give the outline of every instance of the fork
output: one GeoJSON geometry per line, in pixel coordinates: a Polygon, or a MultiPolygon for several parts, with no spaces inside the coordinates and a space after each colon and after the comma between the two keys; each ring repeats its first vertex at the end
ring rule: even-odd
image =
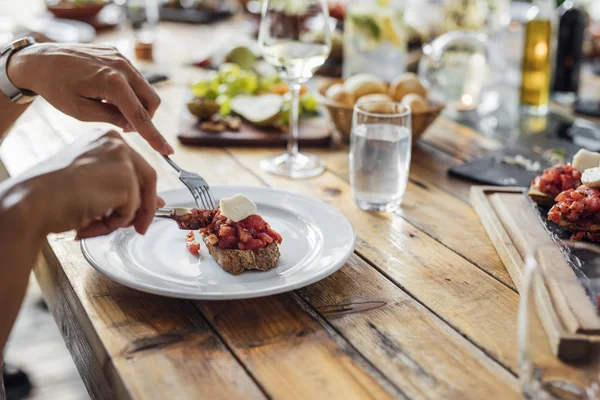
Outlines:
{"type": "Polygon", "coordinates": [[[193,196],[198,207],[206,209],[216,209],[216,202],[210,190],[210,188],[206,180],[199,175],[195,173],[184,170],[181,168],[172,160],[167,156],[163,155],[164,159],[179,173],[179,180],[186,186],[193,196]]]}

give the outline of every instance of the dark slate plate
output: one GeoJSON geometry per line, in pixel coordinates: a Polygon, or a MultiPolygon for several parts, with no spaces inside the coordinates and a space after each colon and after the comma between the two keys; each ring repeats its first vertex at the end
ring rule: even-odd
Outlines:
{"type": "Polygon", "coordinates": [[[503,186],[529,186],[531,181],[540,171],[529,171],[521,166],[507,164],[502,162],[503,157],[513,157],[519,154],[528,159],[540,162],[541,169],[551,167],[550,163],[544,158],[539,150],[558,149],[565,150],[565,161],[570,161],[575,153],[582,147],[592,151],[600,151],[600,127],[587,120],[570,120],[558,114],[550,114],[548,118],[548,127],[546,132],[530,135],[523,133],[517,144],[500,150],[488,153],[467,163],[449,168],[449,174],[484,184],[503,186]]]}
{"type": "Polygon", "coordinates": [[[544,150],[553,149],[562,149],[565,153],[565,159],[570,161],[580,147],[566,141],[557,139],[548,139],[544,138],[543,140],[535,140],[520,144],[516,147],[506,148],[496,151],[488,153],[483,156],[461,165],[455,166],[448,170],[450,174],[484,184],[502,186],[528,186],[534,177],[544,169],[551,166],[549,162],[543,157],[540,151],[533,151],[539,148],[544,150]],[[539,161],[541,168],[539,171],[529,171],[522,166],[506,164],[502,161],[503,157],[514,157],[520,155],[526,158],[535,161],[539,161]]]}
{"type": "Polygon", "coordinates": [[[186,23],[193,24],[210,24],[229,17],[233,15],[233,11],[224,4],[221,8],[213,11],[190,8],[190,9],[161,7],[159,11],[160,15],[160,20],[165,21],[186,23]]]}

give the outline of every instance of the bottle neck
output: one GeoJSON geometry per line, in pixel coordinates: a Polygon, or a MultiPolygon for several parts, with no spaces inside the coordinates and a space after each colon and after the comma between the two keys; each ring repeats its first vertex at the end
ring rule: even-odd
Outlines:
{"type": "Polygon", "coordinates": [[[534,16],[529,19],[534,19],[538,20],[542,19],[549,20],[555,20],[556,18],[557,9],[556,4],[556,0],[535,0],[532,7],[531,11],[534,16]]]}

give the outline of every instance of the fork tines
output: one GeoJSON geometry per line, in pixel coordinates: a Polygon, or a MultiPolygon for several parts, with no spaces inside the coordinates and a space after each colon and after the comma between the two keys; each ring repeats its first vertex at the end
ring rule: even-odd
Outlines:
{"type": "Polygon", "coordinates": [[[186,186],[193,196],[197,205],[206,209],[216,209],[216,202],[210,190],[208,183],[200,175],[182,169],[167,156],[163,156],[166,161],[177,171],[179,172],[179,180],[186,186]]]}

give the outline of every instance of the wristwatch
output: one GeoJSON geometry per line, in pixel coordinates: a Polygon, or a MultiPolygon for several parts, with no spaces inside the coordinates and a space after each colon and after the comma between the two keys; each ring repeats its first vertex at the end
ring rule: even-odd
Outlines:
{"type": "Polygon", "coordinates": [[[10,43],[0,49],[0,91],[10,98],[11,101],[15,103],[24,104],[31,102],[37,94],[28,90],[17,88],[11,81],[8,76],[7,67],[8,69],[8,62],[12,54],[22,49],[30,46],[36,43],[32,37],[24,37],[10,43]]]}

